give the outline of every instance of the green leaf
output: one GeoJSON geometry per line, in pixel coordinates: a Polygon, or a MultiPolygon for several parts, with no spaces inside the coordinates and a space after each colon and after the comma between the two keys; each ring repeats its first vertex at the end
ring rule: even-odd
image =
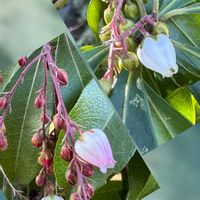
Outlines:
{"type": "Polygon", "coordinates": [[[189,121],[176,111],[161,97],[142,79],[140,77],[140,70],[138,70],[128,74],[128,76],[125,72],[118,77],[118,80],[111,94],[110,98],[113,104],[118,111],[129,132],[132,136],[138,147],[143,154],[166,142],[188,128],[192,125],[189,121]]]}
{"type": "Polygon", "coordinates": [[[163,1],[162,5],[160,9],[159,16],[162,16],[168,12],[174,9],[183,7],[191,3],[195,2],[195,0],[163,0],[163,1]]]}
{"type": "Polygon", "coordinates": [[[178,88],[180,89],[175,90],[169,94],[166,98],[166,99],[168,102],[173,108],[179,112],[190,121],[193,123],[191,124],[195,124],[196,120],[196,114],[194,105],[192,100],[192,96],[188,88],[184,87],[182,88],[178,88]]]}
{"type": "MultiPolygon", "coordinates": [[[[127,200],[137,200],[138,198],[138,197],[143,190],[147,190],[147,186],[146,185],[147,183],[151,173],[139,153],[136,151],[134,155],[130,161],[128,167],[129,188],[129,192],[128,195],[127,200]],[[146,189],[145,187],[146,186],[146,189]]],[[[151,189],[151,193],[152,192],[157,189],[158,189],[158,184],[157,187],[153,187],[154,190],[151,189]]],[[[142,194],[144,195],[145,193],[143,192],[142,194]]],[[[153,177],[154,181],[156,180],[153,177]]],[[[149,187],[148,185],[148,189],[150,189],[149,187]]]]}
{"type": "Polygon", "coordinates": [[[108,47],[106,47],[102,45],[100,46],[98,46],[91,49],[87,51],[83,52],[83,56],[87,61],[93,71],[95,72],[99,66],[102,62],[104,58],[108,55],[108,47]]]}
{"type": "Polygon", "coordinates": [[[195,84],[189,85],[189,88],[192,93],[199,104],[200,104],[200,81],[196,82],[195,84]]]}
{"type": "Polygon", "coordinates": [[[109,181],[105,186],[96,191],[94,197],[93,196],[92,200],[103,200],[101,199],[107,200],[111,200],[116,199],[114,200],[119,200],[121,199],[119,194],[122,190],[122,182],[120,181],[109,181]]]}
{"type": "MultiPolygon", "coordinates": [[[[120,119],[116,113],[112,105],[108,100],[108,99],[101,90],[99,86],[95,80],[91,80],[91,81],[84,89],[81,95],[76,104],[71,111],[70,114],[71,117],[75,122],[86,130],[93,128],[99,128],[103,130],[107,135],[111,144],[113,152],[114,157],[117,162],[114,169],[110,170],[105,174],[100,173],[99,169],[96,169],[94,176],[90,180],[92,184],[96,189],[102,186],[106,183],[106,179],[111,175],[116,173],[122,170],[129,160],[133,154],[135,147],[131,138],[124,127],[124,126],[120,119]]],[[[55,166],[56,178],[59,186],[65,181],[65,174],[61,174],[61,172],[65,172],[67,168],[67,163],[61,160],[55,160],[55,166]]],[[[61,142],[64,136],[60,135],[57,143],[55,157],[59,156],[61,147],[61,142]]]]}
{"type": "MultiPolygon", "coordinates": [[[[41,88],[43,84],[43,68],[39,61],[38,63],[34,64],[24,79],[23,83],[18,88],[14,96],[11,104],[12,112],[6,117],[5,124],[7,129],[6,134],[8,141],[8,148],[5,152],[0,152],[0,162],[5,172],[11,181],[15,183],[26,185],[34,178],[38,171],[40,167],[37,163],[37,159],[39,150],[33,147],[31,143],[31,139],[33,134],[36,129],[40,128],[41,124],[40,116],[41,112],[34,107],[34,103],[36,95],[35,92],[41,88]]],[[[7,92],[13,86],[22,70],[21,68],[15,67],[13,72],[10,78],[6,82],[1,92],[7,92]]],[[[48,99],[51,101],[48,104],[48,112],[51,116],[53,106],[52,93],[50,92],[51,88],[49,85],[48,92],[48,99]]],[[[36,50],[30,57],[30,61],[34,57],[40,53],[40,50],[36,50]]]]}
{"type": "Polygon", "coordinates": [[[181,15],[190,14],[194,14],[198,13],[199,15],[200,11],[200,3],[196,3],[179,9],[177,9],[171,10],[171,11],[162,16],[163,20],[166,20],[174,16],[181,15]]]}
{"type": "Polygon", "coordinates": [[[68,30],[67,29],[66,34],[61,35],[58,39],[56,54],[55,55],[56,63],[59,67],[64,69],[68,72],[69,78],[69,83],[67,87],[62,88],[62,95],[66,106],[69,112],[72,107],[73,107],[82,91],[82,90],[92,78],[92,76],[89,70],[85,69],[86,67],[85,68],[86,63],[85,62],[82,58],[82,56],[79,49],[73,44],[75,43],[68,30]]]}
{"type": "Polygon", "coordinates": [[[159,186],[155,179],[152,175],[151,173],[144,187],[141,192],[140,192],[138,196],[138,200],[142,199],[152,193],[158,189],[159,189],[159,186]]]}
{"type": "Polygon", "coordinates": [[[106,4],[100,0],[90,0],[89,7],[88,5],[87,17],[87,21],[89,26],[93,32],[97,35],[98,35],[99,31],[99,24],[101,20],[103,14],[103,10],[105,9],[106,4]]]}

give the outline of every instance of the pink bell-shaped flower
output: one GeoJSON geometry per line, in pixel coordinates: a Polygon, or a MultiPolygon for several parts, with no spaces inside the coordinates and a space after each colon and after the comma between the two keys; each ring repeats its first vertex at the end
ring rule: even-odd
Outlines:
{"type": "Polygon", "coordinates": [[[102,173],[106,173],[107,172],[107,168],[114,168],[116,162],[113,157],[112,150],[108,139],[106,135],[102,130],[98,129],[93,129],[83,133],[76,142],[75,145],[75,150],[79,157],[83,160],[99,168],[102,173]]]}

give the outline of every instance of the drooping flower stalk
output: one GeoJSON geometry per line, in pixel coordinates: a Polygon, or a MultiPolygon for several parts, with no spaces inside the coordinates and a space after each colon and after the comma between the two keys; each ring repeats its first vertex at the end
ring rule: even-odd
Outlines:
{"type": "MultiPolygon", "coordinates": [[[[32,145],[37,148],[42,148],[37,162],[41,165],[41,169],[35,180],[36,184],[41,187],[44,187],[44,195],[46,196],[53,195],[55,187],[53,183],[49,180],[49,176],[53,175],[53,161],[55,145],[55,141],[52,137],[56,138],[61,130],[65,133],[64,143],[60,153],[62,158],[69,163],[66,173],[66,178],[67,182],[77,187],[77,191],[71,195],[71,199],[87,200],[92,198],[94,191],[92,187],[88,182],[87,177],[93,176],[94,166],[100,167],[89,159],[91,152],[87,153],[83,156],[75,150],[75,145],[79,143],[79,140],[75,141],[75,133],[79,134],[80,138],[88,132],[83,130],[74,123],[69,116],[62,97],[61,87],[68,85],[68,74],[57,66],[52,55],[52,47],[47,43],[43,48],[41,54],[35,58],[28,64],[27,58],[21,58],[18,62],[23,69],[23,70],[18,79],[10,91],[0,98],[0,107],[4,110],[0,120],[0,149],[5,150],[7,146],[7,140],[5,136],[5,129],[4,120],[9,111],[12,98],[15,93],[17,88],[23,80],[28,71],[34,63],[40,60],[43,65],[43,87],[38,90],[35,100],[35,107],[42,110],[40,118],[42,125],[32,137],[32,145]],[[49,72],[55,92],[55,97],[56,101],[55,106],[55,113],[52,119],[49,117],[46,106],[47,102],[47,92],[48,78],[47,73],[49,72]],[[50,134],[46,134],[48,128],[52,129],[50,134]]],[[[100,153],[101,155],[101,160],[103,160],[105,169],[100,171],[105,173],[107,168],[113,168],[115,164],[109,142],[105,142],[106,135],[103,136],[104,140],[102,140],[102,135],[95,138],[98,134],[94,134],[94,140],[100,138],[101,148],[109,149],[109,158],[107,157],[108,153],[97,151],[96,156],[100,153]],[[109,144],[108,148],[103,146],[109,144]],[[111,167],[110,162],[113,162],[111,167]]],[[[89,145],[92,141],[90,137],[89,141],[86,136],[85,143],[89,145]]],[[[84,151],[85,145],[84,145],[83,149],[84,151]]]]}

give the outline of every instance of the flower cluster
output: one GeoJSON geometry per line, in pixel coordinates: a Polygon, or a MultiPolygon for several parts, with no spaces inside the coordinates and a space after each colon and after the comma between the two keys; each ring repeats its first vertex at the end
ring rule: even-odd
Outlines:
{"type": "Polygon", "coordinates": [[[178,72],[178,67],[176,63],[176,56],[174,48],[168,36],[169,32],[166,24],[158,19],[157,15],[154,11],[151,15],[145,15],[135,24],[134,22],[139,15],[139,9],[136,3],[129,0],[113,0],[108,4],[108,8],[104,12],[104,20],[106,24],[100,31],[100,38],[105,45],[110,45],[108,60],[108,68],[106,72],[103,77],[103,80],[112,81],[114,76],[120,73],[121,69],[123,68],[129,71],[133,71],[139,67],[140,62],[146,67],[150,69],[163,75],[163,77],[171,77],[178,72]],[[141,43],[142,39],[144,41],[141,43]]]}
{"type": "Polygon", "coordinates": [[[87,200],[93,198],[94,192],[92,185],[88,181],[87,177],[91,177],[94,172],[94,166],[99,167],[102,173],[106,173],[107,168],[113,168],[116,162],[113,157],[111,146],[105,133],[99,129],[94,129],[87,131],[83,130],[72,121],[67,112],[61,93],[61,87],[68,86],[68,75],[66,71],[57,66],[52,55],[52,49],[50,45],[46,43],[40,55],[34,58],[30,63],[26,57],[21,58],[18,62],[19,66],[23,68],[22,72],[12,89],[0,98],[0,109],[3,109],[3,113],[0,119],[0,149],[4,151],[7,147],[7,139],[5,135],[6,127],[5,129],[4,120],[10,108],[12,98],[19,84],[21,84],[24,77],[33,64],[39,60],[41,60],[43,64],[44,77],[43,86],[37,91],[34,104],[37,110],[41,110],[40,120],[41,122],[41,126],[33,135],[31,141],[33,146],[40,149],[40,153],[38,158],[38,162],[41,166],[41,170],[35,179],[36,184],[41,187],[44,187],[44,195],[48,197],[54,194],[55,187],[52,181],[50,181],[49,176],[52,176],[54,172],[53,168],[54,154],[55,147],[58,135],[61,131],[65,133],[65,137],[62,146],[60,154],[63,160],[69,162],[65,177],[67,182],[72,185],[76,186],[77,191],[71,194],[70,200],[87,200]],[[48,72],[52,81],[55,92],[55,112],[52,118],[46,107],[47,103],[47,96],[48,72]],[[75,141],[75,134],[79,134],[79,138],[75,141]],[[46,133],[49,128],[49,134],[46,133]]]}

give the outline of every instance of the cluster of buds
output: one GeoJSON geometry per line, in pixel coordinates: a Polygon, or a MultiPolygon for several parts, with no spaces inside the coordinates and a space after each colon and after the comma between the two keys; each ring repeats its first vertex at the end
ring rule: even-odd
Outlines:
{"type": "Polygon", "coordinates": [[[136,21],[137,17],[139,17],[139,9],[136,2],[129,0],[113,0],[108,4],[108,8],[104,12],[104,20],[106,24],[101,30],[99,35],[102,42],[106,45],[110,45],[108,60],[108,68],[106,72],[103,77],[103,79],[108,81],[112,81],[114,76],[120,73],[123,68],[129,71],[133,71],[139,67],[140,62],[146,67],[154,71],[160,73],[164,77],[171,77],[178,72],[178,67],[176,63],[176,57],[175,50],[168,36],[169,32],[166,24],[158,19],[157,15],[158,14],[154,12],[150,15],[143,16],[136,24],[132,21],[136,21]],[[136,31],[138,33],[136,37],[135,35],[136,31]]]}
{"type": "Polygon", "coordinates": [[[61,87],[68,85],[68,73],[61,69],[56,65],[52,55],[52,47],[47,43],[43,48],[42,52],[30,62],[27,64],[28,61],[26,57],[21,58],[18,62],[19,65],[23,70],[18,79],[10,91],[0,98],[0,109],[3,109],[3,113],[0,119],[0,149],[4,151],[7,147],[7,141],[5,134],[6,129],[4,124],[4,120],[10,109],[11,100],[17,88],[23,81],[24,77],[33,64],[39,60],[42,60],[44,71],[44,78],[43,87],[36,92],[35,105],[36,109],[41,110],[41,127],[33,135],[31,141],[33,146],[41,150],[38,158],[38,162],[41,166],[41,169],[35,180],[37,186],[44,187],[44,195],[48,197],[54,195],[55,185],[50,181],[49,176],[53,175],[53,162],[55,146],[59,132],[61,131],[65,132],[65,136],[62,148],[60,154],[63,160],[69,162],[68,168],[65,176],[68,183],[76,187],[77,191],[71,194],[70,200],[88,200],[92,198],[94,194],[94,190],[91,184],[89,183],[87,178],[92,176],[94,172],[94,167],[98,167],[102,173],[106,173],[108,168],[113,168],[116,162],[113,157],[111,146],[105,133],[99,129],[93,129],[88,131],[84,131],[73,122],[69,116],[65,107],[61,92],[61,87]],[[47,90],[48,80],[47,76],[48,70],[54,87],[55,93],[55,115],[51,118],[47,111],[46,105],[47,103],[47,90]],[[79,134],[79,138],[75,141],[75,134],[79,134]],[[49,127],[49,134],[46,133],[49,127]]]}

